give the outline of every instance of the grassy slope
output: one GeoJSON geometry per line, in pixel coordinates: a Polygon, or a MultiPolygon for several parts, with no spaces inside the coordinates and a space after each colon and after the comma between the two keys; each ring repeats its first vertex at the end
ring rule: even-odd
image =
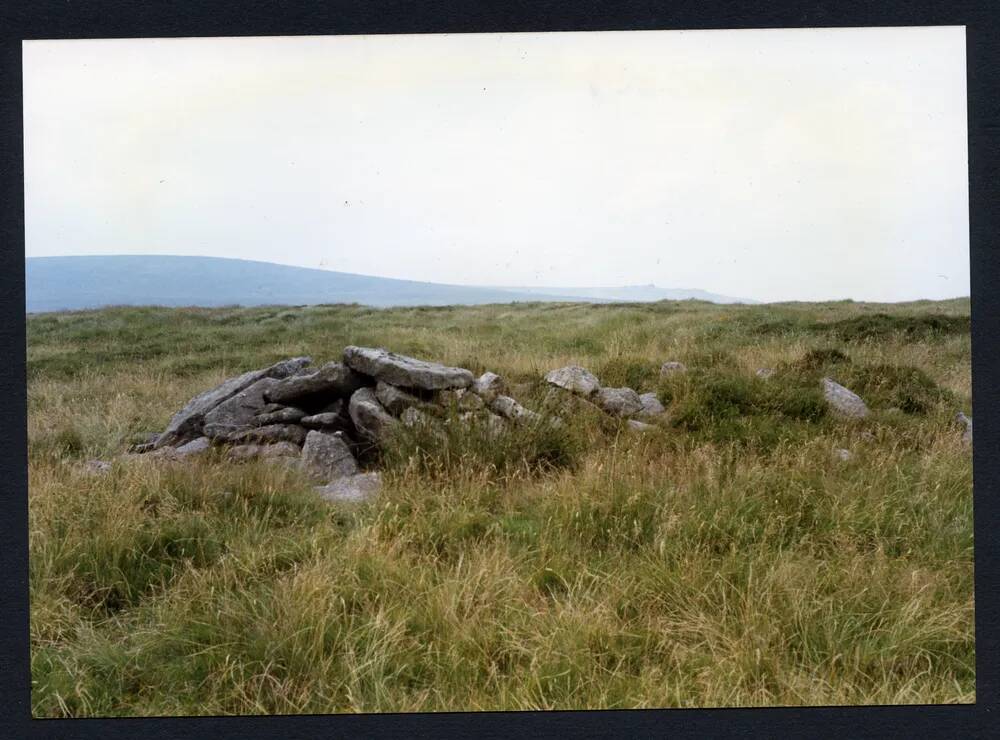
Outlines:
{"type": "Polygon", "coordinates": [[[971,456],[950,420],[957,409],[970,410],[968,300],[887,306],[846,303],[737,307],[682,302],[631,306],[531,305],[379,310],[351,307],[227,309],[119,309],[28,318],[31,622],[34,713],[43,716],[942,702],[974,701],[971,456]],[[178,467],[148,461],[118,462],[107,477],[88,476],[77,463],[91,457],[113,458],[137,432],[159,429],[188,398],[229,375],[295,354],[333,360],[348,343],[372,345],[506,376],[523,399],[538,398],[543,371],[574,361],[593,369],[606,384],[630,383],[669,401],[674,426],[648,437],[627,434],[605,420],[582,417],[565,438],[531,437],[492,447],[468,435],[427,456],[403,439],[387,455],[386,487],[376,503],[356,510],[318,503],[296,473],[261,464],[230,466],[211,460],[178,467]],[[817,416],[813,380],[823,371],[864,386],[875,413],[860,423],[817,416]],[[692,372],[661,384],[655,371],[666,358],[686,361],[692,372]],[[752,375],[761,365],[781,368],[769,386],[752,375]],[[834,446],[855,451],[850,463],[831,459],[834,446]],[[815,353],[804,363],[808,351],[837,347],[850,359],[815,353]]]}

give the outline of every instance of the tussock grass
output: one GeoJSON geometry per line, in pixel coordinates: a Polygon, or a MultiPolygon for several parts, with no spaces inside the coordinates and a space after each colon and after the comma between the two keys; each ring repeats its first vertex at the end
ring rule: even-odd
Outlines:
{"type": "Polygon", "coordinates": [[[629,305],[545,304],[375,310],[357,306],[203,309],[117,309],[29,317],[29,516],[33,709],[35,716],[76,716],[974,702],[971,456],[951,422],[955,410],[970,411],[968,332],[906,328],[967,322],[968,301],[882,306],[850,303],[723,307],[694,302],[629,305]],[[637,436],[607,417],[583,414],[561,431],[545,423],[494,438],[486,428],[447,426],[443,437],[421,428],[395,437],[383,453],[384,487],[379,499],[360,507],[328,506],[294,470],[263,461],[234,466],[214,456],[183,464],[117,457],[138,434],[159,429],[185,400],[231,374],[299,353],[330,360],[345,344],[370,344],[506,376],[526,406],[541,409],[543,372],[570,361],[593,369],[604,383],[657,392],[669,414],[657,431],[637,436]],[[866,397],[872,415],[851,423],[827,415],[818,387],[826,374],[866,397]],[[108,475],[90,475],[83,463],[92,456],[115,460],[108,475]],[[660,379],[659,364],[675,358],[690,372],[660,379]],[[831,454],[843,446],[855,454],[844,463],[831,454]],[[763,365],[777,370],[767,381],[753,374],[763,365]],[[871,335],[868,319],[893,330],[871,335]]]}

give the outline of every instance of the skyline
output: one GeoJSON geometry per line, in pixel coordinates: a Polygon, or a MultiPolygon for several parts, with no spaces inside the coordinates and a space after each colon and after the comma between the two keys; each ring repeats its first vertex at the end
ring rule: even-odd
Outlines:
{"type": "Polygon", "coordinates": [[[896,301],[969,295],[964,28],[689,31],[24,42],[26,255],[163,254],[230,257],[402,279],[453,284],[540,287],[647,285],[700,289],[764,301],[841,299],[896,301]]]}

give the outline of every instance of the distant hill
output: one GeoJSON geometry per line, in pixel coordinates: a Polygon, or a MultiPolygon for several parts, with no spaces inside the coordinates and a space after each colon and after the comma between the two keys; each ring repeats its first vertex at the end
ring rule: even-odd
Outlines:
{"type": "Polygon", "coordinates": [[[575,287],[571,288],[543,287],[534,288],[524,287],[513,287],[507,289],[521,292],[565,296],[570,294],[586,296],[591,299],[600,299],[612,301],[621,301],[640,302],[666,300],[687,300],[691,299],[724,304],[737,303],[755,304],[759,302],[751,299],[733,297],[712,293],[698,289],[677,289],[661,288],[652,284],[644,285],[613,287],[575,287]]]}
{"type": "Polygon", "coordinates": [[[651,286],[612,288],[518,288],[462,286],[377,277],[246,260],[209,257],[133,255],[110,256],[39,257],[26,259],[26,309],[28,313],[96,308],[113,305],[212,306],[237,305],[305,305],[339,303],[357,303],[376,307],[500,303],[532,301],[646,301],[691,298],[723,303],[741,301],[700,291],[672,291],[651,286]]]}

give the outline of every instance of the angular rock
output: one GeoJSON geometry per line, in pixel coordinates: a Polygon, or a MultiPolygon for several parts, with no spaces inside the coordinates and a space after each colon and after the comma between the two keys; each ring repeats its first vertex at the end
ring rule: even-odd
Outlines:
{"type": "Polygon", "coordinates": [[[600,388],[594,395],[594,402],[607,413],[615,416],[626,417],[637,415],[642,412],[644,408],[643,403],[636,391],[630,388],[600,388]]]}
{"type": "Polygon", "coordinates": [[[646,433],[645,432],[655,431],[658,427],[638,420],[630,419],[627,423],[628,428],[633,431],[646,433]]]}
{"type": "Polygon", "coordinates": [[[300,446],[305,440],[307,432],[302,426],[287,424],[274,424],[261,427],[247,429],[230,436],[227,441],[235,443],[274,443],[286,441],[300,446]]]}
{"type": "Polygon", "coordinates": [[[398,416],[410,407],[418,407],[423,403],[418,397],[402,389],[380,380],[376,383],[375,397],[390,414],[398,416]]]}
{"type": "Polygon", "coordinates": [[[488,371],[475,380],[470,389],[474,393],[488,403],[493,400],[496,396],[507,394],[507,389],[506,384],[502,377],[495,373],[488,371]]]}
{"type": "Polygon", "coordinates": [[[258,458],[265,459],[298,458],[302,452],[298,446],[290,442],[283,441],[272,444],[249,444],[232,447],[227,453],[227,458],[232,462],[241,462],[258,458]]]}
{"type": "Polygon", "coordinates": [[[863,400],[853,392],[825,376],[821,381],[825,398],[832,410],[845,417],[852,418],[861,418],[867,416],[868,409],[863,400]]]}
{"type": "Polygon", "coordinates": [[[378,441],[394,426],[397,420],[389,414],[379,402],[371,388],[366,387],[358,390],[351,396],[349,404],[349,414],[356,428],[361,436],[370,441],[378,441]]]}
{"type": "Polygon", "coordinates": [[[218,405],[205,415],[203,429],[205,435],[213,439],[225,440],[237,433],[258,425],[257,416],[266,403],[264,393],[280,381],[272,378],[262,378],[218,405]]]}
{"type": "Polygon", "coordinates": [[[293,423],[300,422],[306,416],[306,412],[301,409],[293,407],[283,407],[269,412],[258,412],[253,421],[253,423],[258,426],[281,423],[293,423]]]}
{"type": "Polygon", "coordinates": [[[344,349],[344,363],[358,372],[373,377],[390,385],[423,390],[438,390],[450,388],[465,388],[470,386],[475,378],[468,369],[447,366],[397,354],[381,348],[372,348],[349,346],[344,349]]]}
{"type": "Polygon", "coordinates": [[[566,366],[548,372],[545,376],[545,380],[552,385],[563,388],[586,397],[591,396],[601,387],[598,378],[581,366],[566,366]]]}
{"type": "Polygon", "coordinates": [[[642,409],[639,415],[648,418],[655,418],[665,413],[666,409],[659,400],[658,395],[654,392],[640,394],[639,399],[642,405],[642,409]]]}
{"type": "Polygon", "coordinates": [[[202,393],[189,401],[182,410],[175,414],[164,431],[159,436],[155,444],[156,448],[183,443],[200,435],[204,416],[221,403],[265,377],[280,379],[289,377],[300,371],[312,361],[310,357],[298,357],[282,361],[264,369],[253,370],[227,380],[218,386],[202,393]]]}
{"type": "Polygon", "coordinates": [[[360,503],[371,499],[376,495],[381,485],[381,480],[378,472],[370,472],[341,477],[324,486],[317,487],[316,491],[324,500],[333,502],[360,503]]]}
{"type": "Polygon", "coordinates": [[[203,436],[175,448],[174,452],[177,457],[183,458],[202,454],[208,451],[211,447],[211,441],[207,436],[203,436]]]}
{"type": "Polygon", "coordinates": [[[489,405],[490,409],[503,418],[508,419],[517,423],[533,423],[538,421],[541,417],[539,414],[524,407],[511,397],[503,395],[497,395],[489,405]]]}
{"type": "Polygon", "coordinates": [[[665,376],[680,372],[685,372],[687,369],[683,363],[676,361],[668,361],[661,364],[660,375],[665,376]]]}
{"type": "Polygon", "coordinates": [[[344,426],[344,418],[341,413],[329,412],[324,412],[308,416],[301,418],[299,422],[302,426],[310,429],[325,430],[329,430],[344,426]]]}
{"type": "Polygon", "coordinates": [[[964,442],[971,444],[973,440],[973,423],[972,418],[964,414],[964,412],[959,412],[956,417],[956,422],[963,427],[963,436],[962,438],[964,442]]]}
{"type": "Polygon", "coordinates": [[[290,377],[270,388],[265,397],[265,401],[290,405],[306,399],[324,396],[337,397],[347,397],[366,384],[367,380],[341,362],[328,362],[313,372],[290,377]]]}
{"type": "Polygon", "coordinates": [[[347,475],[352,475],[358,472],[358,466],[349,446],[340,432],[331,434],[318,431],[309,431],[302,449],[301,458],[301,468],[311,474],[328,481],[347,475]]]}

